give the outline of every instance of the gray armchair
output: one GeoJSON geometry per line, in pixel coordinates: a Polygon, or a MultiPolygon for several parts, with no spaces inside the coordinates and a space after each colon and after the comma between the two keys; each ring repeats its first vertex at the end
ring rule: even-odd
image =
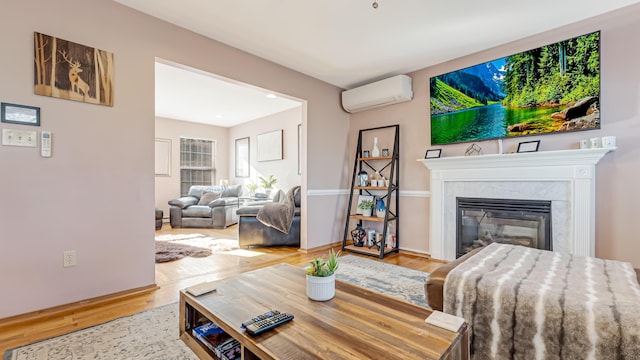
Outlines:
{"type": "Polygon", "coordinates": [[[172,228],[225,228],[238,222],[238,215],[235,213],[239,206],[239,197],[242,191],[242,185],[233,185],[231,186],[191,186],[188,193],[188,196],[175,199],[169,201],[170,209],[170,223],[172,228]]]}
{"type": "MultiPolygon", "coordinates": [[[[257,215],[265,202],[256,202],[240,208],[237,212],[239,216],[238,234],[239,244],[240,247],[288,246],[300,246],[301,194],[299,186],[294,193],[294,201],[295,205],[293,221],[289,230],[288,234],[283,233],[276,229],[265,225],[257,219],[257,215]]],[[[285,195],[281,190],[273,197],[273,202],[280,202],[285,195]]]]}

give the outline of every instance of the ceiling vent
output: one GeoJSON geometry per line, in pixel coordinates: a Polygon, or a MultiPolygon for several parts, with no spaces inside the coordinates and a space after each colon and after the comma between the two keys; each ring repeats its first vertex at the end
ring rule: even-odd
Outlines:
{"type": "Polygon", "coordinates": [[[394,104],[411,100],[413,96],[412,87],[412,81],[411,77],[404,75],[398,75],[393,77],[382,80],[356,88],[342,92],[342,106],[348,113],[353,113],[380,107],[394,104]]]}

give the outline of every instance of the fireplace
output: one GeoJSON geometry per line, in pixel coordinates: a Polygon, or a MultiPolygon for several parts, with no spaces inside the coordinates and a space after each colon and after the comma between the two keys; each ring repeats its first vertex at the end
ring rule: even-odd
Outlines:
{"type": "Polygon", "coordinates": [[[550,201],[553,217],[549,222],[551,228],[550,249],[558,252],[583,256],[595,256],[595,182],[596,164],[608,152],[616,150],[611,148],[593,148],[593,149],[545,151],[526,153],[504,154],[492,154],[480,156],[450,156],[434,159],[419,159],[430,171],[429,252],[434,259],[449,261],[456,259],[456,240],[457,226],[456,201],[457,197],[537,200],[550,201]]]}
{"type": "Polygon", "coordinates": [[[552,250],[551,213],[551,201],[515,199],[477,198],[456,197],[457,218],[456,257],[459,257],[476,248],[489,245],[494,242],[525,246],[545,250],[552,250]]]}

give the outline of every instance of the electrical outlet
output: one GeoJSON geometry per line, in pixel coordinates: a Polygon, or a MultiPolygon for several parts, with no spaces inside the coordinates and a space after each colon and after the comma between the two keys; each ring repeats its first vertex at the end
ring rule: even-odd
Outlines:
{"type": "Polygon", "coordinates": [[[74,250],[70,250],[68,251],[64,251],[63,258],[63,267],[71,267],[76,266],[76,251],[74,250]]]}

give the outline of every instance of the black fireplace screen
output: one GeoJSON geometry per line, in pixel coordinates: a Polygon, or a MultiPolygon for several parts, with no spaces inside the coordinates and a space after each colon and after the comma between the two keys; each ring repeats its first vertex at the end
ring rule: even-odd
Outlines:
{"type": "Polygon", "coordinates": [[[474,198],[459,198],[457,200],[457,227],[456,250],[457,258],[476,248],[488,245],[494,242],[526,246],[546,250],[552,250],[551,227],[551,201],[474,198]]]}

